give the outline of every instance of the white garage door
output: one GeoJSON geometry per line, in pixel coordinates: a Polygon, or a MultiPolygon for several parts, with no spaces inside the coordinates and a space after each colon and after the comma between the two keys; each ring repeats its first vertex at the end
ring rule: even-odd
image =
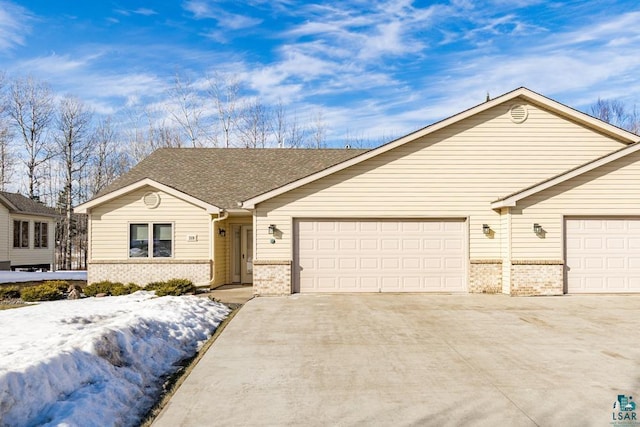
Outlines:
{"type": "Polygon", "coordinates": [[[466,290],[466,226],[464,221],[387,220],[297,220],[296,225],[296,263],[295,275],[296,291],[304,292],[461,292],[466,290]]]}
{"type": "Polygon", "coordinates": [[[567,292],[572,293],[609,293],[640,292],[640,219],[567,219],[566,224],[566,253],[567,275],[567,292]]]}

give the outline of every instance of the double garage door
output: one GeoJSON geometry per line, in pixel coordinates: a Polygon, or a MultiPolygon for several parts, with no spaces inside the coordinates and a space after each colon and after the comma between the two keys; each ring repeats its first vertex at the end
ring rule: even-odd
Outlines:
{"type": "Polygon", "coordinates": [[[602,218],[590,219],[566,219],[566,247],[567,293],[635,293],[640,292],[640,219],[602,218]]]}
{"type": "Polygon", "coordinates": [[[467,229],[465,220],[354,220],[316,219],[312,220],[296,220],[295,225],[295,263],[294,275],[295,291],[304,293],[321,292],[466,292],[467,229]]]}

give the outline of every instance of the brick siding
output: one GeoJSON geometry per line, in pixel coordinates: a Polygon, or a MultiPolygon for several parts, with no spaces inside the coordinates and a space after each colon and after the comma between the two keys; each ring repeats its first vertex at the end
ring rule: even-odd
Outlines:
{"type": "Polygon", "coordinates": [[[510,294],[520,296],[555,295],[562,295],[564,290],[564,265],[562,261],[543,261],[513,260],[511,268],[511,281],[510,294]]]}
{"type": "Polygon", "coordinates": [[[98,282],[105,280],[116,282],[128,283],[132,282],[142,286],[155,281],[163,281],[174,278],[188,279],[198,286],[208,285],[211,273],[211,263],[207,260],[187,260],[183,261],[173,260],[169,260],[150,262],[147,260],[143,262],[136,260],[132,261],[94,261],[89,263],[88,268],[88,283],[98,282]]]}
{"type": "Polygon", "coordinates": [[[292,288],[291,261],[254,260],[253,279],[253,287],[255,295],[268,296],[288,295],[292,293],[292,288]]]}
{"type": "Polygon", "coordinates": [[[480,259],[478,260],[471,260],[469,274],[469,293],[502,293],[502,261],[498,259],[480,259]]]}

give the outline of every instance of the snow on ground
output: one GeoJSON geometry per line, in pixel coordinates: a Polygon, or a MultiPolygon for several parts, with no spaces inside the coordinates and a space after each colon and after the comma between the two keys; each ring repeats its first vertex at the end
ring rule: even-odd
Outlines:
{"type": "Polygon", "coordinates": [[[178,362],[193,355],[212,334],[229,312],[226,306],[201,297],[191,296],[156,298],[153,292],[140,291],[126,296],[47,302],[22,308],[0,311],[0,426],[44,425],[49,426],[130,426],[137,425],[156,400],[166,375],[176,371],[178,362]]]}
{"type": "Polygon", "coordinates": [[[65,271],[33,272],[11,271],[0,271],[0,283],[14,283],[35,281],[54,280],[87,280],[87,275],[86,271],[65,271]]]}

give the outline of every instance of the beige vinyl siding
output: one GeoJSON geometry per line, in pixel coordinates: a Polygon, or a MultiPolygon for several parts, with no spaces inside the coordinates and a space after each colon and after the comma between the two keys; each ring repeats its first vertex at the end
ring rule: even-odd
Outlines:
{"type": "Polygon", "coordinates": [[[173,259],[182,260],[193,260],[210,259],[210,215],[203,209],[164,192],[160,192],[150,187],[146,187],[125,195],[92,209],[90,213],[91,217],[91,260],[109,260],[128,259],[129,233],[129,223],[173,223],[173,259]],[[160,197],[160,203],[156,208],[150,209],[144,204],[142,198],[149,191],[158,193],[160,197]],[[191,242],[187,240],[187,235],[197,235],[197,242],[191,242]]]}
{"type": "Polygon", "coordinates": [[[346,169],[264,202],[257,206],[257,238],[256,247],[258,259],[292,259],[292,217],[375,218],[470,218],[470,258],[501,258],[500,235],[490,240],[482,234],[482,223],[499,224],[501,216],[489,207],[492,201],[622,147],[622,143],[529,104],[527,120],[522,125],[511,122],[508,111],[515,102],[496,107],[346,169]],[[268,224],[276,224],[283,235],[275,245],[269,244],[268,224]]]}
{"type": "Polygon", "coordinates": [[[11,231],[12,224],[11,223],[9,211],[5,206],[0,204],[0,261],[5,261],[9,260],[9,252],[13,242],[11,231]]]}
{"type": "Polygon", "coordinates": [[[52,264],[54,255],[55,245],[55,221],[47,217],[40,217],[27,215],[11,214],[9,224],[9,255],[12,265],[24,265],[47,264],[52,264]],[[13,248],[13,220],[29,221],[29,248],[13,248]],[[41,222],[46,222],[48,225],[48,248],[34,248],[34,221],[41,222]]]}
{"type": "Polygon", "coordinates": [[[640,173],[640,153],[636,152],[546,190],[518,202],[519,215],[514,215],[514,237],[513,244],[514,258],[530,257],[530,254],[535,254],[535,259],[564,259],[563,244],[564,240],[563,229],[563,218],[568,217],[600,217],[607,216],[640,217],[640,204],[637,199],[640,194],[640,182],[637,178],[640,173]],[[539,222],[547,232],[544,239],[537,238],[531,230],[533,222],[539,222]],[[517,229],[517,239],[515,235],[517,229]]]}

